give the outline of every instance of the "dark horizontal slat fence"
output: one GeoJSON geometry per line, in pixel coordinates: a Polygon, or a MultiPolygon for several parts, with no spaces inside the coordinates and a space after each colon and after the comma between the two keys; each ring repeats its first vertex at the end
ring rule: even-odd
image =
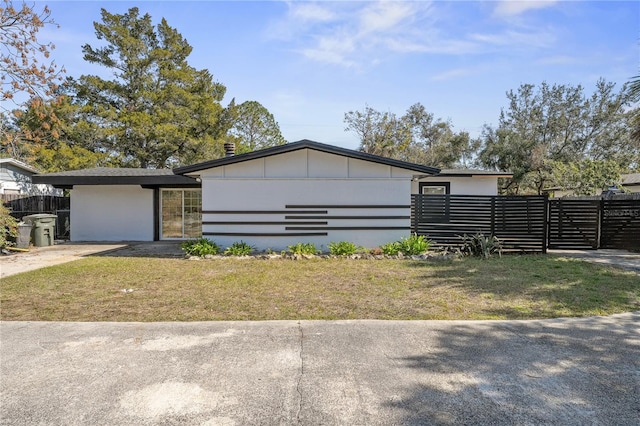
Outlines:
{"type": "Polygon", "coordinates": [[[600,245],[601,248],[635,250],[640,250],[640,199],[629,199],[625,200],[619,199],[606,199],[601,201],[602,205],[602,209],[600,245]]]}
{"type": "Polygon", "coordinates": [[[2,202],[10,211],[11,216],[19,220],[28,215],[43,213],[55,214],[57,217],[55,231],[55,239],[68,239],[70,226],[70,197],[40,195],[38,196],[28,196],[13,194],[2,194],[2,202]]]}
{"type": "Polygon", "coordinates": [[[549,248],[556,249],[597,249],[599,245],[600,199],[577,198],[575,199],[549,199],[549,248]]]}
{"type": "Polygon", "coordinates": [[[25,215],[36,213],[52,213],[57,210],[70,210],[70,197],[50,196],[43,195],[37,196],[30,196],[18,198],[14,195],[3,195],[2,198],[3,204],[13,212],[27,212],[25,215]]]}
{"type": "Polygon", "coordinates": [[[432,195],[412,194],[412,232],[425,236],[438,247],[456,247],[461,245],[461,236],[482,233],[487,236],[493,235],[502,240],[504,251],[546,252],[547,240],[547,196],[480,196],[458,195],[432,195]]]}

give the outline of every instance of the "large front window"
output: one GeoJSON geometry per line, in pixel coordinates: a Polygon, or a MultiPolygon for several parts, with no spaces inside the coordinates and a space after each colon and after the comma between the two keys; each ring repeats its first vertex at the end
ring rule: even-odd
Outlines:
{"type": "Polygon", "coordinates": [[[201,237],[202,227],[202,201],[200,189],[163,189],[161,192],[161,218],[162,216],[161,231],[162,239],[173,239],[196,238],[201,237]]]}

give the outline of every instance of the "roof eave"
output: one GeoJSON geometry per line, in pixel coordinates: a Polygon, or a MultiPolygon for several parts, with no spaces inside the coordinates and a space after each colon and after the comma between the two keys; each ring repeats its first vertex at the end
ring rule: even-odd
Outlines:
{"type": "Polygon", "coordinates": [[[137,185],[154,187],[167,186],[201,186],[196,180],[190,177],[176,175],[154,176],[59,176],[33,175],[32,182],[38,184],[49,184],[55,187],[69,188],[78,185],[137,185]]]}

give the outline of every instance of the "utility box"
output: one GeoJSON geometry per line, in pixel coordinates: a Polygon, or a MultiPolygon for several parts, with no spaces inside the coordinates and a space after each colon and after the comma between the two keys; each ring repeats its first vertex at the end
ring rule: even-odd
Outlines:
{"type": "Polygon", "coordinates": [[[57,216],[50,214],[35,214],[23,217],[23,221],[32,224],[32,231],[31,235],[34,246],[39,247],[50,246],[54,244],[55,234],[55,227],[57,216]]]}
{"type": "Polygon", "coordinates": [[[16,244],[17,248],[21,248],[23,249],[28,248],[31,240],[31,236],[33,225],[30,223],[20,222],[18,225],[18,234],[16,240],[16,244]]]}

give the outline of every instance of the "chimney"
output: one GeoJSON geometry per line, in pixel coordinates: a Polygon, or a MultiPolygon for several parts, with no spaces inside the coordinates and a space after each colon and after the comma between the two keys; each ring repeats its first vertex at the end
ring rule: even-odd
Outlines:
{"type": "Polygon", "coordinates": [[[224,144],[225,153],[225,157],[230,157],[235,155],[235,143],[231,142],[224,144]]]}

